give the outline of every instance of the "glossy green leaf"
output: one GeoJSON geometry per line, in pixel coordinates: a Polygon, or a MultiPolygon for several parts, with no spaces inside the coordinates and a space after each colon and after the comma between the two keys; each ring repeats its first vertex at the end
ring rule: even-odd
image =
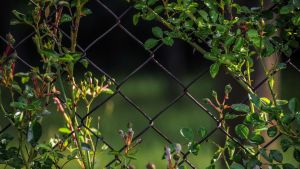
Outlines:
{"type": "Polygon", "coordinates": [[[210,17],[213,23],[216,23],[217,20],[219,15],[215,10],[211,10],[210,13],[210,17]]]}
{"type": "Polygon", "coordinates": [[[207,129],[205,128],[199,128],[198,132],[201,138],[204,138],[207,134],[207,129]]]}
{"type": "Polygon", "coordinates": [[[300,162],[300,150],[296,148],[295,147],[293,154],[295,160],[299,162],[300,162]]]}
{"type": "Polygon", "coordinates": [[[61,21],[59,22],[64,23],[71,22],[73,19],[70,15],[66,14],[63,14],[61,17],[61,21]]]}
{"type": "Polygon", "coordinates": [[[208,14],[206,11],[202,10],[200,10],[199,13],[201,16],[205,21],[209,21],[208,14]]]}
{"type": "Polygon", "coordinates": [[[210,74],[212,78],[215,78],[219,71],[219,68],[221,66],[217,63],[215,63],[211,65],[210,68],[210,74]]]}
{"type": "Polygon", "coordinates": [[[268,136],[271,137],[275,137],[277,134],[278,130],[276,126],[271,126],[273,127],[269,127],[267,131],[268,136]]]}
{"type": "Polygon", "coordinates": [[[251,112],[250,111],[250,109],[248,105],[242,104],[234,104],[230,106],[232,107],[231,108],[235,110],[236,111],[247,113],[251,112]]]}
{"type": "Polygon", "coordinates": [[[286,164],[283,164],[282,168],[285,169],[297,169],[297,168],[293,166],[293,165],[289,163],[284,163],[286,164]]]}
{"type": "Polygon", "coordinates": [[[285,152],[292,146],[292,142],[288,139],[285,138],[281,140],[280,143],[281,147],[283,151],[284,152],[285,152]]]}
{"type": "Polygon", "coordinates": [[[70,134],[71,132],[71,130],[67,128],[60,128],[57,130],[61,133],[66,134],[70,134]]]}
{"type": "Polygon", "coordinates": [[[149,50],[150,49],[155,48],[153,47],[157,46],[158,42],[160,41],[156,39],[151,38],[149,39],[145,42],[144,47],[149,50]]]}
{"type": "Polygon", "coordinates": [[[258,145],[264,143],[264,139],[261,135],[257,134],[253,134],[255,135],[250,136],[250,141],[258,145]]]}
{"type": "Polygon", "coordinates": [[[136,13],[133,17],[133,24],[136,25],[138,24],[140,17],[141,16],[139,12],[137,15],[136,13]]]}
{"type": "Polygon", "coordinates": [[[170,46],[172,46],[174,44],[174,40],[170,37],[166,37],[162,39],[162,41],[165,45],[170,46]]]}
{"type": "Polygon", "coordinates": [[[153,35],[158,38],[162,38],[163,36],[163,32],[161,28],[159,27],[153,27],[152,30],[153,35]]]}
{"type": "Polygon", "coordinates": [[[293,11],[293,6],[289,5],[285,5],[287,6],[284,6],[280,9],[279,13],[285,15],[283,14],[288,14],[293,11]]]}
{"type": "Polygon", "coordinates": [[[249,128],[243,124],[239,124],[235,127],[235,131],[238,136],[242,139],[247,139],[249,135],[249,128]]]}
{"type": "Polygon", "coordinates": [[[193,141],[194,137],[194,134],[192,129],[190,128],[182,128],[181,130],[180,128],[180,133],[183,137],[189,141],[193,141]]]}
{"type": "Polygon", "coordinates": [[[282,162],[283,158],[283,157],[282,153],[277,150],[270,150],[270,155],[269,153],[270,158],[271,158],[280,163],[282,162]]]}

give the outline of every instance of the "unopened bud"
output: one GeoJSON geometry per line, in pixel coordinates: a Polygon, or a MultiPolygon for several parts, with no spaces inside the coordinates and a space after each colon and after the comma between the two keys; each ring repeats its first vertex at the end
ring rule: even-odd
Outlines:
{"type": "Polygon", "coordinates": [[[175,145],[175,151],[177,154],[181,154],[180,153],[182,149],[182,146],[178,143],[176,144],[175,145]]]}
{"type": "Polygon", "coordinates": [[[171,149],[168,147],[166,147],[165,150],[165,156],[166,160],[170,161],[172,158],[171,153],[171,149]]]}
{"type": "Polygon", "coordinates": [[[15,40],[12,34],[10,33],[9,32],[6,36],[6,40],[7,40],[10,45],[11,43],[11,45],[15,43],[15,40]]]}
{"type": "Polygon", "coordinates": [[[212,91],[212,96],[215,98],[217,98],[217,92],[216,91],[212,91]]]}
{"type": "Polygon", "coordinates": [[[155,164],[151,163],[148,163],[146,166],[147,169],[156,169],[156,168],[155,164]]]}
{"type": "Polygon", "coordinates": [[[119,130],[119,134],[123,139],[125,136],[124,131],[123,130],[119,130]]]}
{"type": "Polygon", "coordinates": [[[229,94],[232,90],[232,88],[230,84],[229,84],[225,86],[225,94],[229,94]]]}
{"type": "Polygon", "coordinates": [[[205,104],[208,104],[212,101],[208,98],[204,98],[203,101],[205,104]]]}

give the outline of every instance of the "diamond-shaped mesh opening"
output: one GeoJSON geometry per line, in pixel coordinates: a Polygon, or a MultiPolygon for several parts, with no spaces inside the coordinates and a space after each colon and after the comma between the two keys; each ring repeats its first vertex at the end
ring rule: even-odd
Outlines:
{"type": "Polygon", "coordinates": [[[194,131],[196,136],[200,127],[206,128],[209,131],[213,129],[216,125],[216,123],[207,113],[203,111],[196,105],[186,96],[184,96],[181,98],[173,104],[166,110],[157,114],[157,118],[155,121],[155,125],[163,132],[167,134],[170,139],[180,143],[185,142],[187,141],[181,136],[180,137],[180,132],[179,132],[181,128],[192,128],[194,131]],[[194,117],[192,118],[189,117],[194,117]]]}
{"type": "Polygon", "coordinates": [[[110,100],[106,102],[91,114],[89,117],[93,119],[92,126],[97,128],[99,118],[99,122],[100,130],[104,139],[112,145],[118,150],[124,146],[124,144],[118,132],[121,130],[127,131],[127,123],[133,123],[133,128],[136,134],[140,132],[144,128],[146,127],[149,122],[141,114],[138,110],[132,106],[121,96],[118,94],[113,96],[110,100]]]}
{"type": "Polygon", "coordinates": [[[86,6],[91,9],[92,13],[93,14],[84,17],[81,21],[79,29],[78,42],[80,45],[85,47],[95,40],[95,37],[99,37],[100,36],[109,29],[116,23],[114,16],[112,15],[100,5],[96,2],[92,1],[86,6]]]}
{"type": "Polygon", "coordinates": [[[87,53],[87,58],[91,60],[97,66],[120,82],[127,76],[131,73],[140,65],[145,62],[148,57],[148,53],[136,42],[117,27],[110,32],[90,48],[87,53]],[[119,39],[118,41],[114,42],[109,39],[119,39]],[[119,60],[121,62],[116,63],[115,60],[119,60]],[[132,62],[128,62],[128,60],[132,60],[132,62]]]}

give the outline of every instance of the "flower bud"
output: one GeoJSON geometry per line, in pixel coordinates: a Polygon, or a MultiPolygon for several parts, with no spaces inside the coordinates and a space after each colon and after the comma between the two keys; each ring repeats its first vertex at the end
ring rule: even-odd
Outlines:
{"type": "Polygon", "coordinates": [[[232,90],[232,88],[230,84],[229,84],[225,86],[225,94],[229,94],[232,90]]]}
{"type": "Polygon", "coordinates": [[[166,147],[165,150],[165,157],[167,161],[170,161],[172,158],[171,153],[171,149],[168,147],[166,147]]]}
{"type": "Polygon", "coordinates": [[[155,164],[151,163],[148,163],[146,166],[147,169],[156,169],[156,168],[155,164]]]}
{"type": "Polygon", "coordinates": [[[181,150],[182,150],[182,146],[178,143],[176,144],[175,145],[175,153],[180,154],[181,150]]]}

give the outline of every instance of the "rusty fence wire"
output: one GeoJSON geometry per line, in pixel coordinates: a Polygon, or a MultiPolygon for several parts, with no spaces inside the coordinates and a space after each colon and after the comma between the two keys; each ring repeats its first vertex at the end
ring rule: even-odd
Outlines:
{"type": "MultiPolygon", "coordinates": [[[[138,66],[121,81],[117,81],[109,74],[96,64],[87,56],[87,52],[98,42],[108,36],[113,30],[118,29],[122,30],[123,33],[128,35],[139,45],[143,48],[144,46],[143,42],[127,29],[126,26],[122,25],[122,20],[130,11],[134,10],[132,6],[128,6],[119,16],[102,0],[93,0],[96,4],[100,6],[114,18],[114,24],[84,48],[77,43],[77,47],[82,53],[82,58],[88,60],[90,65],[102,74],[108,77],[116,85],[116,91],[103,101],[94,106],[92,110],[83,116],[77,115],[81,122],[78,128],[85,128],[98,138],[97,142],[101,141],[108,146],[110,150],[122,152],[125,148],[125,146],[120,149],[115,149],[113,145],[106,140],[105,137],[100,137],[85,125],[85,120],[106,103],[114,97],[118,95],[125,99],[127,103],[139,112],[148,122],[142,130],[136,134],[133,140],[140,138],[151,129],[152,129],[164,140],[171,144],[174,142],[159,128],[155,126],[155,121],[162,116],[165,112],[179,101],[182,97],[187,96],[190,100],[193,103],[213,119],[215,123],[215,127],[207,133],[207,135],[198,142],[200,144],[204,142],[219,130],[247,152],[248,151],[239,140],[226,131],[225,129],[220,126],[223,119],[219,119],[206,107],[190,93],[189,88],[205,75],[209,73],[209,67],[207,67],[192,80],[187,85],[183,82],[159,61],[156,57],[156,52],[164,45],[162,44],[152,50],[146,50],[148,53],[148,57],[143,63],[138,66]],[[133,76],[150,62],[156,64],[160,69],[163,72],[175,81],[181,88],[181,93],[176,97],[172,101],[153,116],[151,116],[125,94],[120,88],[133,76]]],[[[300,74],[300,68],[293,62],[293,58],[284,58],[283,60],[287,65],[287,69],[293,69],[300,74]]],[[[16,51],[27,41],[31,39],[35,32],[32,32],[16,43],[16,45],[12,48],[16,51]]],[[[188,160],[188,156],[192,153],[188,152],[182,152],[183,159],[180,164],[186,163],[190,168],[196,168],[193,163],[188,160]]],[[[266,77],[258,83],[252,90],[256,91],[267,82],[267,77],[266,77]]],[[[34,67],[31,65],[20,56],[17,56],[17,59],[28,68],[32,69],[34,67]]],[[[270,141],[261,148],[266,148],[282,136],[281,132],[270,141]]],[[[113,160],[107,163],[105,167],[110,167],[116,162],[121,160],[117,155],[113,160]]],[[[0,129],[0,134],[1,134],[8,130],[12,124],[8,124],[0,129]]],[[[58,28],[66,38],[71,39],[65,31],[59,28],[58,28]]],[[[4,37],[0,34],[0,42],[3,43],[8,44],[4,37]]],[[[248,101],[247,95],[243,101],[244,102],[248,101]]],[[[71,136],[72,132],[68,135],[71,136]]],[[[274,72],[275,75],[278,72],[274,72]]]]}

